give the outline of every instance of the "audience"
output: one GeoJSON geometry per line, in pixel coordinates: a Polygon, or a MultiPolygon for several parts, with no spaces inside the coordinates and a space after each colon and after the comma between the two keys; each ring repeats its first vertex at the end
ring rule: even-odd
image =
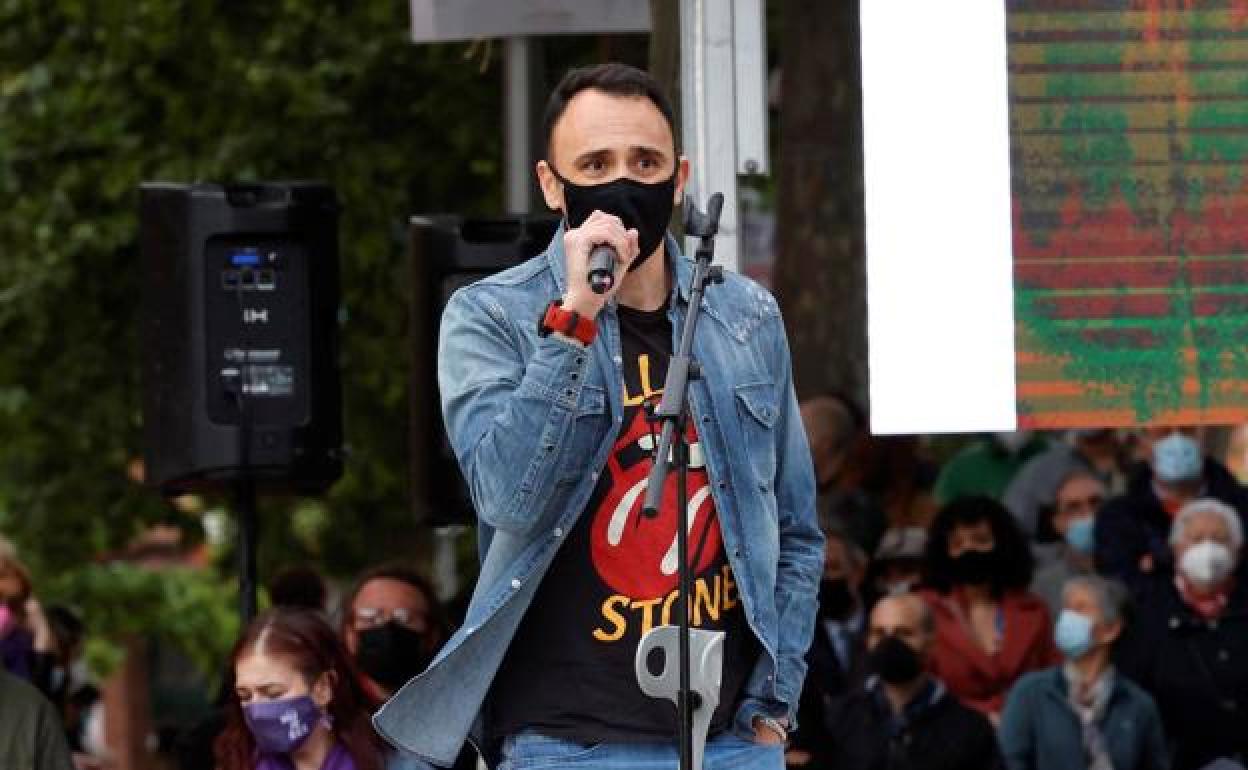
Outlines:
{"type": "Polygon", "coordinates": [[[925,557],[923,597],[935,617],[935,644],[928,666],[963,703],[983,713],[996,724],[1007,691],[1022,674],[1055,664],[1060,659],[1053,641],[1049,613],[1042,600],[1027,590],[1032,576],[1032,555],[1013,517],[1000,503],[984,496],[957,499],[940,510],[932,524],[925,557]]]}
{"type": "Polygon", "coordinates": [[[864,645],[866,609],[862,594],[868,559],[860,547],[837,527],[825,528],[826,541],[824,574],[820,585],[818,607],[819,613],[811,646],[806,656],[808,671],[800,697],[798,719],[803,728],[794,735],[785,760],[792,767],[820,768],[827,766],[823,754],[828,741],[826,714],[828,706],[835,698],[844,695],[864,679],[864,645]]]}
{"type": "Polygon", "coordinates": [[[1051,516],[1051,527],[1060,540],[1057,547],[1055,559],[1037,569],[1030,589],[1044,600],[1054,616],[1061,611],[1063,587],[1071,577],[1094,573],[1095,517],[1107,495],[1106,485],[1097,475],[1082,469],[1075,469],[1058,484],[1051,516]]]}
{"type": "Polygon", "coordinates": [[[1028,431],[1015,431],[989,434],[969,443],[948,460],[938,475],[933,493],[936,504],[943,505],[959,497],[986,496],[1001,500],[1009,484],[1024,464],[1047,449],[1050,443],[1041,435],[1028,431]]]}
{"type": "Polygon", "coordinates": [[[1169,539],[1177,575],[1152,581],[1152,589],[1140,603],[1138,633],[1130,634],[1121,661],[1123,670],[1154,696],[1167,734],[1174,748],[1173,770],[1195,770],[1219,758],[1248,759],[1248,621],[1248,584],[1233,577],[1242,554],[1243,530],[1238,513],[1225,503],[1204,497],[1187,503],[1177,512],[1169,539]]]}
{"type": "Polygon", "coordinates": [[[1214,498],[1231,506],[1242,518],[1248,510],[1248,495],[1222,464],[1211,458],[1202,456],[1196,428],[1148,428],[1141,434],[1141,448],[1151,460],[1137,468],[1124,495],[1109,500],[1096,520],[1096,565],[1100,573],[1123,581],[1134,594],[1146,591],[1153,575],[1167,581],[1175,568],[1166,543],[1173,516],[1185,503],[1198,497],[1214,498]]]}
{"type": "Polygon", "coordinates": [[[1055,640],[1065,660],[1063,665],[1025,675],[1010,692],[1001,721],[1000,741],[1008,770],[1165,770],[1170,764],[1159,714],[1152,697],[1116,671],[1111,663],[1111,648],[1121,634],[1125,620],[1126,591],[1121,585],[1092,574],[1070,578],[1062,589],[1063,607],[1055,628],[1055,640]]]}
{"type": "Polygon", "coordinates": [[[371,726],[369,706],[345,649],[326,621],[317,613],[303,609],[277,608],[261,614],[248,625],[231,654],[230,663],[234,671],[234,697],[227,703],[225,727],[215,744],[219,770],[302,770],[306,768],[325,770],[382,770],[383,744],[371,726]]]}
{"type": "Polygon", "coordinates": [[[883,597],[871,612],[867,636],[868,662],[874,676],[846,696],[835,701],[829,709],[825,767],[841,770],[927,770],[991,770],[1001,765],[992,727],[983,716],[961,705],[938,678],[928,673],[930,656],[937,641],[931,613],[925,603],[913,593],[883,597]]]}

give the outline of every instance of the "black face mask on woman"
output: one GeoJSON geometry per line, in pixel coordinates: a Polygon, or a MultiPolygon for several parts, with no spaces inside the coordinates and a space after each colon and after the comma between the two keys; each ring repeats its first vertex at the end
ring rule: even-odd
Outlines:
{"type": "Polygon", "coordinates": [[[994,583],[1000,574],[999,555],[995,547],[988,550],[967,550],[951,560],[952,573],[951,577],[956,583],[968,585],[980,585],[994,583]]]}
{"type": "Polygon", "coordinates": [[[623,177],[597,185],[577,185],[567,180],[550,166],[553,175],[563,184],[567,224],[569,228],[580,227],[595,209],[619,217],[626,229],[636,229],[638,233],[639,254],[629,267],[629,271],[635,270],[652,255],[662,241],[672,215],[676,176],[675,170],[668,179],[654,183],[646,183],[623,177]]]}

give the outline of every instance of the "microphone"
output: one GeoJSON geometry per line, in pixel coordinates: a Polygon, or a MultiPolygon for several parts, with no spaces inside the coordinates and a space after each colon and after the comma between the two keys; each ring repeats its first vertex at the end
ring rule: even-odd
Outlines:
{"type": "Polygon", "coordinates": [[[600,244],[593,247],[589,257],[588,282],[592,291],[598,294],[603,294],[610,290],[614,284],[617,255],[616,250],[608,244],[600,244]]]}

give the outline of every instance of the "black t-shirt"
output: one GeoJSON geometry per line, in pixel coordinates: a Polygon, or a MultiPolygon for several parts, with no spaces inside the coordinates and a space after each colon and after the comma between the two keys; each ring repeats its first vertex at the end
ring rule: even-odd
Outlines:
{"type": "MultiPolygon", "coordinates": [[[[675,736],[676,712],[671,700],[649,698],[641,692],[634,673],[634,657],[641,635],[653,626],[679,622],[674,610],[678,577],[676,549],[676,474],[668,474],[659,515],[650,520],[640,514],[659,426],[649,423],[642,404],[660,400],[672,349],[672,327],[666,308],[647,313],[621,306],[619,312],[624,364],[624,425],[587,507],[560,548],[512,642],[490,692],[489,732],[499,738],[526,728],[578,743],[661,741],[675,736]]],[[[712,720],[712,733],[729,728],[740,692],[758,656],[759,647],[745,620],[739,591],[727,558],[695,427],[690,420],[687,433],[690,438],[689,508],[692,517],[689,541],[690,562],[695,564],[692,618],[694,627],[726,631],[721,701],[712,720]]]]}

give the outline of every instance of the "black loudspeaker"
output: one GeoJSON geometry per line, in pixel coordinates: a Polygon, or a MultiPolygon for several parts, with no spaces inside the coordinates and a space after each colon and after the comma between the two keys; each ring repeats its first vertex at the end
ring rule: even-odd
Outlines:
{"type": "Polygon", "coordinates": [[[144,275],[143,317],[144,456],[147,482],[169,493],[221,488],[248,477],[262,486],[312,494],[326,489],[342,472],[341,394],[337,366],[338,259],[337,220],[339,209],[333,189],[319,182],[236,184],[144,183],[141,187],[141,246],[144,275]]]}
{"type": "Polygon", "coordinates": [[[437,342],[442,311],[454,290],[519,263],[545,251],[560,221],[550,216],[468,219],[446,215],[412,217],[410,228],[413,286],[412,336],[414,353],[410,394],[410,448],[413,503],[417,517],[432,526],[463,525],[475,523],[475,515],[464,479],[449,444],[441,416],[437,379],[437,342]]]}

